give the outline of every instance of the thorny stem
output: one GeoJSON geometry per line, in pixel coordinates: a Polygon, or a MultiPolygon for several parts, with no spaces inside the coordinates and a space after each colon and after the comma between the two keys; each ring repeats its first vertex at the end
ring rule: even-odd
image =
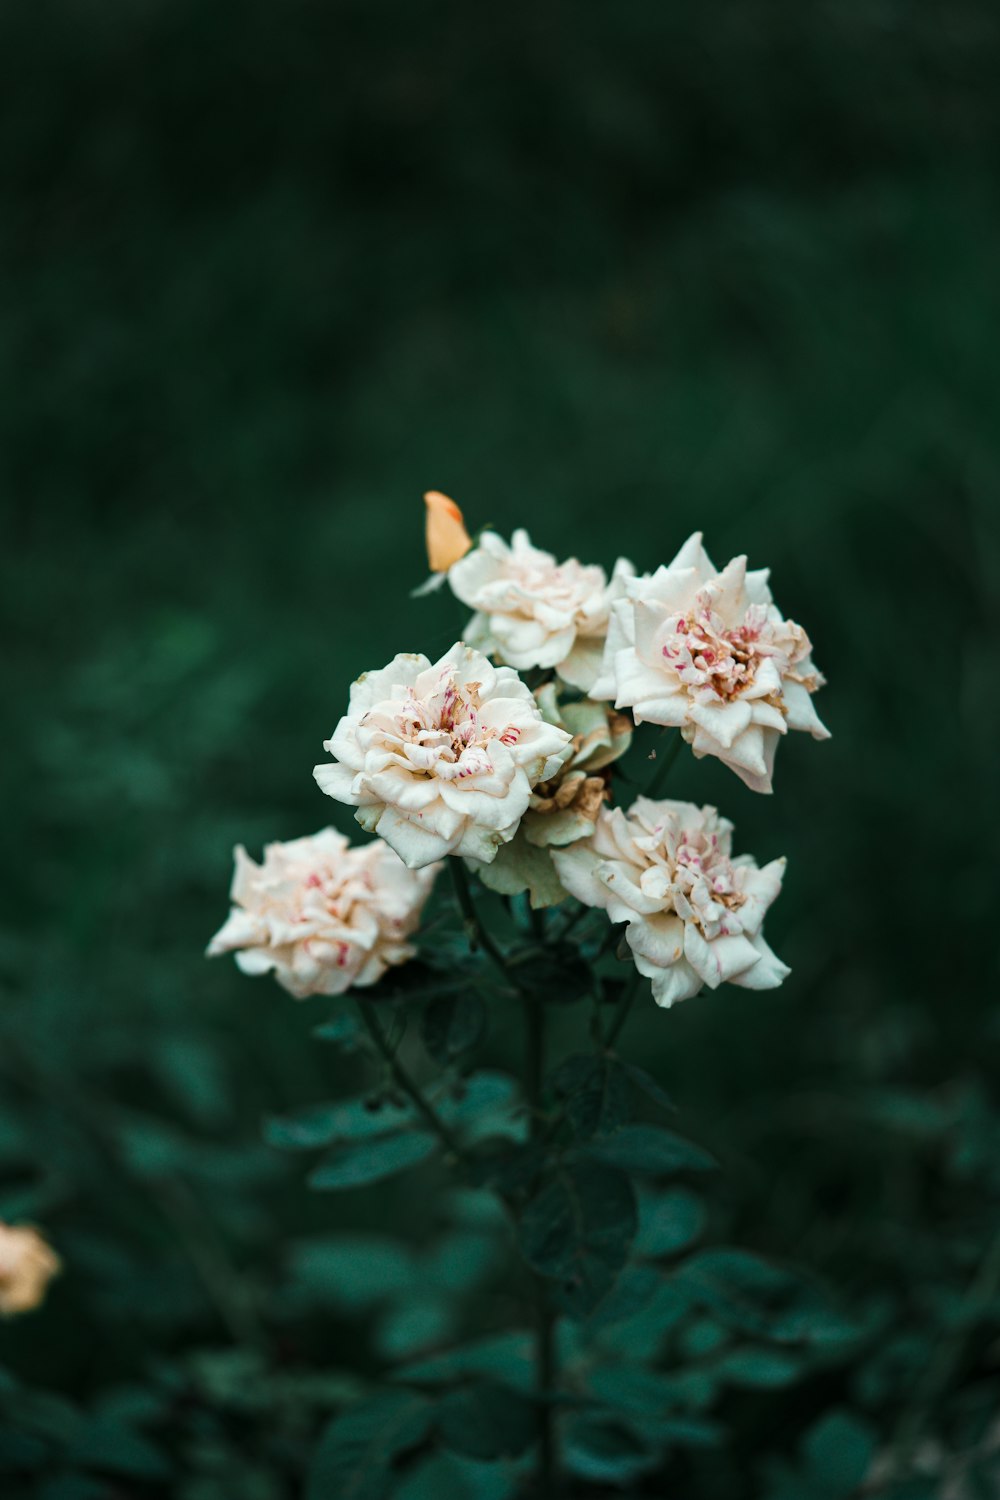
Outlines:
{"type": "Polygon", "coordinates": [[[459,856],[452,856],[448,860],[456,896],[471,948],[482,948],[507,982],[523,992],[523,987],[511,974],[507,961],[489,933],[480,923],[476,910],[467,874],[459,856]]]}
{"type": "Polygon", "coordinates": [[[419,1086],[404,1067],[385,1034],[371,1000],[356,995],[356,1002],[363,1021],[379,1052],[384,1059],[397,1086],[408,1096],[423,1119],[439,1139],[447,1151],[460,1161],[464,1159],[464,1154],[455,1136],[423,1094],[419,1086]]]}

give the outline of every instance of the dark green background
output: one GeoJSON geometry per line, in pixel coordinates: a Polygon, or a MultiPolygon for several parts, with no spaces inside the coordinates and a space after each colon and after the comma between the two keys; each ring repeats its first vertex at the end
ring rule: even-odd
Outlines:
{"type": "MultiPolygon", "coordinates": [[[[733,817],[740,848],[791,861],[768,934],[794,975],[773,995],[729,991],[633,1019],[628,1046],[651,1057],[680,1105],[682,1127],[723,1161],[714,1201],[719,1235],[821,1269],[856,1310],[883,1296],[904,1330],[965,1284],[997,1219],[993,1178],[951,1173],[957,1119],[976,1118],[986,1158],[1000,1137],[992,1112],[1000,1038],[995,1000],[1000,268],[1000,19],[986,0],[942,4],[628,3],[496,8],[450,5],[41,0],[0,12],[0,489],[3,502],[3,821],[0,1048],[9,1160],[0,1211],[42,1219],[69,1263],[44,1314],[0,1331],[0,1358],[42,1383],[83,1395],[142,1372],[156,1346],[175,1352],[228,1339],[204,1286],[204,1245],[266,1305],[294,1236],[354,1213],[347,1201],[308,1199],[297,1163],[260,1159],[258,1116],[323,1095],[330,1063],[308,1036],[316,1013],[200,954],[225,912],[231,846],[349,824],[310,778],[354,675],[402,650],[443,651],[464,619],[454,600],[407,597],[424,575],[421,491],[433,485],[458,498],[472,527],[528,525],[538,545],[609,565],[620,552],[650,570],[700,527],[718,564],[738,551],[770,568],[778,605],[808,628],[829,683],[818,705],[835,738],[782,745],[773,799],[756,798],[716,764],[681,761],[674,786],[733,817]],[[142,1153],[150,1120],[196,1160],[174,1200],[142,1153]],[[99,1143],[104,1111],[138,1121],[134,1165],[99,1143]]],[[[291,1337],[288,1357],[349,1364],[351,1353],[291,1337]]],[[[955,1379],[973,1379],[989,1328],[974,1335],[955,1379]]],[[[761,1441],[782,1441],[790,1419],[768,1408],[761,1441]]],[[[886,1398],[887,1422],[913,1382],[906,1368],[886,1398]]]]}

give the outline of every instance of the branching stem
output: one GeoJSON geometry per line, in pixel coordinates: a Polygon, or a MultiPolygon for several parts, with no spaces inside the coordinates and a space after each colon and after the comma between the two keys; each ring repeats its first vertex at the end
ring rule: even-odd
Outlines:
{"type": "Polygon", "coordinates": [[[362,1019],[377,1049],[385,1061],[396,1084],[409,1098],[425,1122],[437,1136],[446,1150],[460,1161],[464,1159],[464,1154],[456,1138],[398,1058],[381,1025],[372,1002],[363,996],[356,995],[355,999],[362,1019]]]}

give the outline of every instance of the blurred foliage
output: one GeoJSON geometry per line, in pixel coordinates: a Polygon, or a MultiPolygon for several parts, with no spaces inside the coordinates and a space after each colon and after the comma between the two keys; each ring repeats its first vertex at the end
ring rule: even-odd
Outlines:
{"type": "MultiPolygon", "coordinates": [[[[0,1328],[3,1497],[281,1497],[299,1493],[316,1433],[395,1360],[443,1347],[436,1289],[462,1271],[468,1336],[502,1325],[509,1309],[423,1168],[344,1196],[305,1193],[301,1158],[266,1145],[258,1122],[361,1087],[358,1059],[310,1036],[328,1012],[200,958],[224,912],[231,846],[311,832],[332,816],[309,776],[354,675],[404,649],[444,650],[462,626],[452,600],[407,598],[423,575],[420,490],[435,485],[457,496],[472,526],[528,524],[539,544],[609,564],[619,552],[653,567],[699,526],[717,563],[745,549],[815,640],[832,743],[782,747],[774,799],[756,799],[716,765],[677,764],[678,794],[718,802],[758,859],[790,855],[789,879],[768,931],[794,976],[774,994],[727,993],[632,1017],[624,1045],[673,1095],[683,1132],[719,1160],[703,1242],[802,1266],[825,1279],[855,1337],[826,1362],[799,1369],[730,1327],[740,1278],[702,1267],[719,1300],[683,1335],[709,1372],[693,1408],[727,1429],[722,1446],[679,1445],[655,1474],[614,1419],[574,1428],[573,1451],[595,1494],[631,1464],[646,1492],[791,1500],[869,1493],[970,1498],[997,1492],[1000,1302],[995,882],[1000,450],[998,161],[1000,18],[986,0],[900,5],[884,0],[516,7],[502,14],[441,4],[41,0],[0,9],[0,443],[4,877],[0,924],[0,1215],[42,1222],[68,1265],[41,1314],[0,1328]],[[903,1449],[920,1477],[892,1492],[886,1455],[903,1449]],[[353,1291],[343,1249],[363,1245],[372,1280],[353,1291]],[[400,1221],[413,1229],[408,1253],[383,1238],[400,1221]]],[[[409,1494],[486,1494],[479,1458],[467,1454],[408,1475],[409,1494]]],[[[493,1026],[484,1053],[501,1066],[510,1041],[493,1026]]]]}

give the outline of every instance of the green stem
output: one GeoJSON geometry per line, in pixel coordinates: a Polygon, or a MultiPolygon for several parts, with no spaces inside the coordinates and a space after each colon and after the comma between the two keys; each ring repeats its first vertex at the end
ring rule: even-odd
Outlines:
{"type": "Polygon", "coordinates": [[[503,975],[506,981],[523,992],[523,988],[511,974],[505,957],[488,932],[481,924],[476,910],[467,873],[460,857],[452,855],[448,860],[456,896],[463,919],[465,929],[471,948],[481,948],[503,975]]]}
{"type": "Polygon", "coordinates": [[[675,730],[666,749],[659,760],[649,785],[643,794],[647,798],[654,799],[661,794],[674,762],[684,742],[680,730],[675,730]]]}
{"type": "Polygon", "coordinates": [[[608,1050],[612,1049],[628,1017],[632,1005],[640,988],[643,977],[636,968],[627,984],[609,1031],[604,1041],[604,1047],[608,1050]]]}
{"type": "MultiPolygon", "coordinates": [[[[545,1278],[535,1274],[535,1384],[538,1407],[538,1448],[536,1482],[538,1500],[555,1500],[558,1493],[558,1459],[552,1394],[556,1380],[555,1321],[545,1278]]],[[[530,1115],[531,1139],[538,1144],[546,1138],[541,1111],[545,1061],[545,1003],[538,997],[526,995],[524,999],[525,1041],[525,1093],[530,1115]]]]}
{"type": "Polygon", "coordinates": [[[354,996],[363,1021],[379,1052],[384,1059],[396,1084],[410,1099],[425,1122],[437,1136],[447,1151],[460,1161],[464,1159],[464,1154],[455,1136],[426,1098],[419,1086],[403,1066],[385,1034],[371,1001],[361,996],[354,996]]]}

